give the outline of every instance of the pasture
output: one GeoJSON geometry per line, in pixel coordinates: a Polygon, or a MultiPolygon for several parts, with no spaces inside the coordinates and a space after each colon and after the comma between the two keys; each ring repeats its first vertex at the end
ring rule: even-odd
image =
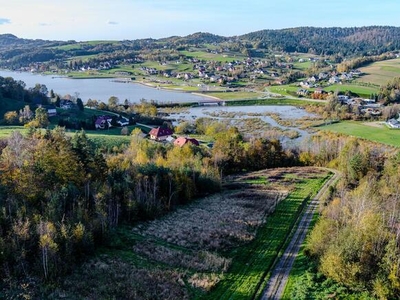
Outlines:
{"type": "Polygon", "coordinates": [[[332,124],[318,127],[321,130],[325,130],[352,136],[392,146],[400,147],[400,129],[391,129],[384,125],[374,122],[362,123],[360,122],[348,121],[341,122],[332,124]]]}
{"type": "Polygon", "coordinates": [[[217,54],[208,52],[200,51],[178,51],[182,54],[188,57],[191,57],[196,58],[202,60],[208,60],[222,62],[231,62],[237,60],[241,60],[247,56],[241,55],[221,54],[217,54]]]}
{"type": "Polygon", "coordinates": [[[400,77],[400,59],[396,58],[397,59],[393,59],[382,61],[372,63],[364,67],[359,68],[360,71],[365,74],[358,79],[357,78],[357,82],[370,83],[375,84],[380,86],[386,84],[387,82],[395,77],[400,77]]]}

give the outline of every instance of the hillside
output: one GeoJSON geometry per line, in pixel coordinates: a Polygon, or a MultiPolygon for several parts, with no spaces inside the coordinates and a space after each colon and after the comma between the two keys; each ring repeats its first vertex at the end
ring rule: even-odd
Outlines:
{"type": "Polygon", "coordinates": [[[243,35],[239,38],[259,43],[259,47],[276,50],[281,50],[287,52],[293,52],[310,53],[330,55],[340,53],[345,56],[362,55],[374,55],[386,52],[400,49],[400,27],[378,26],[370,26],[368,27],[359,27],[343,28],[337,27],[327,28],[305,27],[292,28],[279,30],[263,30],[243,35]]]}
{"type": "Polygon", "coordinates": [[[345,28],[335,27],[329,28],[303,27],[273,30],[262,30],[238,36],[225,37],[209,33],[198,32],[184,37],[174,36],[158,39],[146,39],[115,41],[91,41],[86,42],[64,41],[54,41],[22,39],[10,34],[0,35],[0,67],[7,68],[18,68],[30,65],[28,64],[52,61],[58,62],[59,66],[63,65],[68,59],[92,55],[111,54],[119,59],[128,59],[134,57],[137,51],[146,51],[160,49],[181,50],[190,46],[213,45],[235,49],[239,52],[243,51],[243,48],[257,50],[309,53],[320,55],[338,55],[342,57],[348,57],[370,55],[375,55],[390,51],[400,50],[400,27],[378,26],[370,26],[368,27],[357,27],[345,28]]]}

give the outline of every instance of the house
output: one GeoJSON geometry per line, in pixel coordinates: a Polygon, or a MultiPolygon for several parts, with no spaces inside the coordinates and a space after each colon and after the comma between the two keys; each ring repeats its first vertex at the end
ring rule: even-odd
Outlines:
{"type": "Polygon", "coordinates": [[[48,117],[58,116],[57,115],[57,111],[55,107],[49,107],[47,110],[48,117]]]}
{"type": "Polygon", "coordinates": [[[154,128],[149,132],[150,138],[150,139],[158,141],[162,141],[167,139],[167,138],[173,134],[172,130],[168,128],[157,127],[159,128],[154,128]]]}
{"type": "Polygon", "coordinates": [[[296,93],[297,95],[302,96],[307,96],[309,92],[307,91],[309,90],[303,89],[298,89],[296,93]]]}
{"type": "Polygon", "coordinates": [[[334,84],[340,82],[340,81],[339,77],[335,76],[333,76],[327,81],[331,84],[334,84]]]}
{"type": "Polygon", "coordinates": [[[128,126],[129,124],[129,119],[128,119],[124,117],[120,117],[116,122],[120,125],[119,126],[123,127],[124,126],[128,126]]]}
{"type": "Polygon", "coordinates": [[[74,107],[74,103],[70,100],[66,99],[62,99],[61,101],[60,99],[60,108],[66,110],[72,109],[74,107]]]}
{"type": "Polygon", "coordinates": [[[112,119],[112,117],[108,116],[100,116],[96,119],[95,124],[95,128],[98,129],[106,129],[112,127],[111,123],[112,119]]]}
{"type": "Polygon", "coordinates": [[[197,146],[199,146],[199,142],[196,139],[187,137],[179,137],[174,141],[174,145],[177,146],[182,147],[187,144],[191,144],[197,146]]]}

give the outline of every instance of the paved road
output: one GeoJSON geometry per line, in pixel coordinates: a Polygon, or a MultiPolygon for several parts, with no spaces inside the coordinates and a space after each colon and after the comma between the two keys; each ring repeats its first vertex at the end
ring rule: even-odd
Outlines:
{"type": "Polygon", "coordinates": [[[324,185],[318,193],[312,200],[308,206],[306,211],[302,217],[296,230],[287,248],[272,271],[271,276],[263,293],[262,300],[268,300],[266,299],[276,300],[281,299],[285,287],[288,279],[288,277],[295,259],[304,240],[314,213],[318,206],[318,202],[321,197],[327,190],[338,178],[338,173],[332,170],[334,174],[324,185]]]}

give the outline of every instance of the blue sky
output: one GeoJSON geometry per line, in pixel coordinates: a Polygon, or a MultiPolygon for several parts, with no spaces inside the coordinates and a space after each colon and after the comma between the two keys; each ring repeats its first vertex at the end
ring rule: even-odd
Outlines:
{"type": "Polygon", "coordinates": [[[273,1],[265,0],[155,0],[16,0],[10,1],[0,0],[0,33],[11,33],[24,38],[59,40],[114,40],[148,38],[160,38],[175,35],[182,36],[197,32],[208,32],[225,36],[233,36],[264,29],[277,29],[302,26],[329,27],[350,27],[374,25],[381,25],[400,26],[400,19],[398,15],[400,8],[400,1],[388,0],[373,1],[367,0],[329,0],[325,1],[305,0],[300,1],[286,0],[273,1]]]}

